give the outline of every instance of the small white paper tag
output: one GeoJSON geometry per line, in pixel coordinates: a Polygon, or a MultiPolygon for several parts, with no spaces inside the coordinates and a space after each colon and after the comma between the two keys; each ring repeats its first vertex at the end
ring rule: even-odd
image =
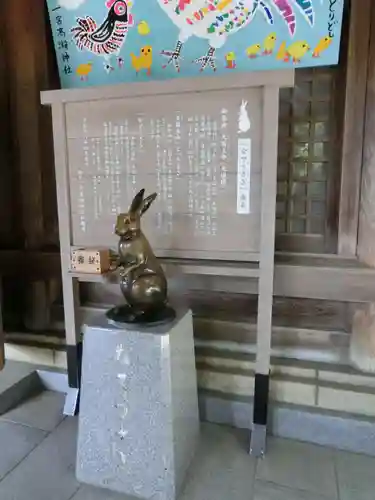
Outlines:
{"type": "Polygon", "coordinates": [[[251,138],[240,138],[238,141],[238,155],[237,178],[237,214],[250,214],[250,197],[251,175],[251,138]]]}

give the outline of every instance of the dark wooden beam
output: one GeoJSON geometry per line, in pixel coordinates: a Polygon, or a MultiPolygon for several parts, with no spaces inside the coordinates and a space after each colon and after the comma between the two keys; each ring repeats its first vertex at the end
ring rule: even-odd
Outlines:
{"type": "Polygon", "coordinates": [[[20,250],[7,250],[9,251],[0,250],[0,276],[14,276],[23,277],[31,279],[46,279],[59,277],[61,273],[60,258],[60,254],[56,252],[24,251],[20,250]]]}
{"type": "MultiPolygon", "coordinates": [[[[368,268],[362,268],[355,266],[346,269],[334,266],[317,266],[285,264],[276,263],[275,267],[274,288],[274,296],[297,298],[305,298],[349,302],[373,302],[375,295],[375,270],[368,268]]],[[[219,276],[188,276],[185,280],[186,286],[190,289],[208,290],[226,293],[240,293],[257,294],[257,281],[238,278],[223,278],[219,276]]]]}
{"type": "Polygon", "coordinates": [[[343,101],[344,109],[342,139],[342,150],[340,198],[339,212],[338,253],[347,256],[355,256],[357,252],[357,243],[359,212],[359,204],[361,184],[361,174],[364,134],[365,108],[369,47],[372,0],[351,1],[349,27],[349,35],[346,64],[346,73],[345,92],[343,101]]]}
{"type": "MultiPolygon", "coordinates": [[[[373,302],[375,295],[375,269],[361,264],[355,259],[346,259],[330,255],[311,256],[278,254],[276,258],[274,285],[274,296],[315,299],[348,302],[373,302]]],[[[171,276],[175,275],[177,279],[181,278],[180,287],[177,283],[171,284],[171,288],[175,287],[178,293],[182,293],[186,290],[207,290],[207,292],[214,292],[246,294],[257,294],[258,288],[257,279],[242,277],[240,263],[233,276],[226,273],[224,277],[219,270],[216,275],[201,273],[202,265],[190,264],[189,273],[183,276],[177,261],[166,273],[171,276]]],[[[112,284],[103,276],[81,274],[77,276],[80,282],[90,283],[92,287],[98,286],[107,289],[110,299],[107,304],[114,300],[114,290],[112,284]]]]}
{"type": "MultiPolygon", "coordinates": [[[[374,301],[375,293],[375,269],[360,264],[354,259],[346,259],[330,256],[301,256],[281,254],[276,257],[274,295],[282,297],[306,298],[348,302],[369,302],[374,301]]],[[[19,276],[36,279],[44,279],[60,277],[61,270],[60,263],[60,254],[56,252],[10,251],[0,251],[0,275],[7,276],[19,276]]],[[[230,276],[194,275],[185,275],[184,283],[188,289],[209,290],[213,292],[248,293],[257,293],[257,280],[230,276]]],[[[83,280],[89,282],[93,280],[88,276],[83,280]]]]}
{"type": "Polygon", "coordinates": [[[367,84],[366,105],[366,114],[364,136],[364,147],[362,173],[362,180],[360,206],[358,241],[358,256],[360,260],[375,268],[375,160],[375,4],[372,3],[371,12],[368,17],[371,18],[371,32],[369,56],[367,84]]]}

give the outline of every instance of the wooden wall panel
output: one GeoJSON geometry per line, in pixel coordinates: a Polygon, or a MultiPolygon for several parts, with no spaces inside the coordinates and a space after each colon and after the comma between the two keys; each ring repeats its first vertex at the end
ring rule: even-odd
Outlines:
{"type": "Polygon", "coordinates": [[[10,2],[6,2],[6,22],[5,26],[6,48],[8,61],[11,112],[12,116],[12,132],[14,156],[19,174],[20,188],[20,216],[22,220],[25,248],[38,248],[44,240],[41,166],[42,162],[42,151],[40,145],[40,121],[38,72],[37,67],[39,63],[43,63],[43,53],[39,50],[40,46],[36,32],[37,22],[43,2],[38,0],[32,3],[22,0],[17,0],[10,2]]]}
{"type": "MultiPolygon", "coordinates": [[[[56,188],[53,146],[53,136],[51,124],[52,119],[50,110],[45,107],[40,105],[40,96],[38,96],[39,121],[40,125],[39,145],[41,152],[41,170],[44,226],[44,238],[43,242],[44,246],[57,249],[59,245],[56,188]]],[[[54,88],[59,88],[59,83],[58,72],[48,14],[46,6],[44,6],[44,15],[40,14],[36,22],[36,27],[38,34],[36,42],[36,52],[37,62],[35,66],[38,90],[42,90],[54,88]],[[41,54],[42,58],[38,59],[41,54]]],[[[46,2],[39,2],[42,4],[46,2]]]]}
{"type": "Polygon", "coordinates": [[[1,74],[6,76],[8,116],[7,122],[11,149],[11,168],[5,169],[14,173],[17,191],[8,195],[17,201],[17,213],[15,218],[21,226],[24,247],[29,249],[40,248],[46,245],[58,247],[57,212],[53,158],[51,119],[49,110],[40,105],[40,91],[47,89],[56,84],[56,71],[53,56],[53,46],[47,18],[45,1],[37,0],[31,3],[24,0],[15,0],[11,2],[2,2],[0,38],[5,56],[5,67],[1,74]]]}
{"type": "Polygon", "coordinates": [[[0,2],[0,7],[0,109],[0,245],[4,248],[12,247],[16,243],[17,237],[14,209],[15,189],[15,176],[11,165],[10,136],[11,138],[9,123],[10,119],[9,98],[9,73],[7,65],[6,48],[4,34],[4,18],[3,14],[4,6],[4,2],[0,2]]]}
{"type": "MultiPolygon", "coordinates": [[[[45,2],[41,0],[28,1],[24,0],[15,0],[11,2],[2,2],[2,26],[1,33],[6,61],[6,69],[9,105],[8,129],[11,135],[11,159],[8,169],[0,168],[3,177],[5,171],[12,171],[16,184],[16,191],[10,194],[15,202],[15,212],[12,222],[11,233],[17,225],[19,237],[13,248],[37,251],[53,247],[58,248],[58,242],[56,200],[50,118],[48,111],[40,106],[40,91],[50,87],[51,62],[48,54],[52,50],[48,35],[45,11],[45,2]]],[[[48,315],[49,307],[48,284],[41,275],[40,280],[19,284],[18,293],[25,325],[31,329],[43,329],[48,327],[49,319],[48,315]]],[[[4,294],[8,294],[5,286],[4,294]]],[[[8,292],[16,293],[14,289],[8,292]]]]}

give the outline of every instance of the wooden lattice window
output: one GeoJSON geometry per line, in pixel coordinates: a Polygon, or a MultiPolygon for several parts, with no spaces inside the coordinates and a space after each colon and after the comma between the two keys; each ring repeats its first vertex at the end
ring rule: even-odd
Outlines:
{"type": "Polygon", "coordinates": [[[329,213],[334,204],[330,198],[333,194],[332,183],[335,176],[337,161],[335,143],[335,119],[334,91],[338,72],[336,67],[313,68],[296,70],[296,84],[294,89],[282,89],[280,98],[279,149],[277,215],[276,229],[277,235],[277,249],[284,250],[315,252],[329,251],[332,230],[328,227],[333,215],[329,213]]]}

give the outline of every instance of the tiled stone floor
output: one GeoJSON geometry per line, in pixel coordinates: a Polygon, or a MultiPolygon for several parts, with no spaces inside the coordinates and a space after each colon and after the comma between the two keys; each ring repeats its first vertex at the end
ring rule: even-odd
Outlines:
{"type": "MultiPolygon", "coordinates": [[[[247,432],[203,423],[200,449],[192,468],[181,500],[375,500],[375,458],[358,455],[276,438],[269,438],[267,458],[257,461],[247,454],[247,432]]],[[[81,485],[75,480],[75,450],[77,423],[75,418],[62,419],[63,396],[56,393],[44,392],[0,418],[0,500],[131,500],[125,497],[81,485]]]]}

